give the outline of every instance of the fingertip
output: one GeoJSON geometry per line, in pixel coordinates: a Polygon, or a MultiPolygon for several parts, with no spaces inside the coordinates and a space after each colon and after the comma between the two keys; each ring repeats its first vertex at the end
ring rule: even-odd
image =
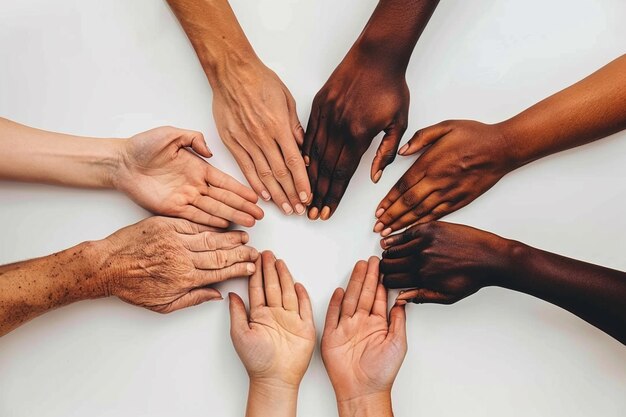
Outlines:
{"type": "Polygon", "coordinates": [[[383,169],[379,169],[371,178],[374,184],[378,183],[382,176],[383,171],[381,170],[383,169]]]}
{"type": "Polygon", "coordinates": [[[251,275],[255,273],[256,269],[256,267],[255,263],[246,263],[246,272],[251,275]]]}
{"type": "Polygon", "coordinates": [[[331,214],[331,212],[330,207],[326,206],[324,206],[321,211],[320,214],[320,216],[321,220],[325,221],[329,219],[331,214]]]}
{"type": "Polygon", "coordinates": [[[379,218],[384,214],[385,210],[385,209],[381,207],[382,208],[380,208],[376,211],[375,216],[377,218],[379,218]]]}
{"type": "Polygon", "coordinates": [[[308,218],[311,220],[317,220],[319,216],[319,210],[317,207],[313,207],[309,209],[308,214],[308,218]]]}

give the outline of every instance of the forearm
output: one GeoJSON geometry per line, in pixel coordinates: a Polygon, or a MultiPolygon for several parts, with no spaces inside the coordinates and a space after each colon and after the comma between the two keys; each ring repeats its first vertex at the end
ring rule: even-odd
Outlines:
{"type": "Polygon", "coordinates": [[[506,288],[522,292],[539,298],[564,308],[614,337],[623,343],[626,343],[626,273],[568,258],[533,248],[518,242],[511,242],[511,260],[509,272],[503,276],[499,285],[506,288]]]}
{"type": "Polygon", "coordinates": [[[0,178],[21,181],[49,183],[78,187],[109,188],[113,187],[113,178],[120,162],[120,150],[125,141],[113,139],[99,139],[74,136],[40,130],[0,118],[0,152],[4,158],[0,167],[0,178]]]}
{"type": "Polygon", "coordinates": [[[626,128],[626,55],[624,55],[577,83],[536,104],[518,115],[500,124],[507,139],[507,144],[518,167],[550,154],[581,145],[602,138],[626,128]]]}
{"type": "Polygon", "coordinates": [[[376,65],[386,65],[390,71],[405,71],[416,43],[427,24],[440,0],[380,0],[370,19],[352,48],[351,52],[368,57],[376,65]]]}
{"type": "Polygon", "coordinates": [[[214,87],[226,73],[235,67],[247,66],[251,62],[257,62],[258,58],[238,22],[234,13],[227,0],[167,0],[182,26],[193,46],[210,83],[214,87]]]}
{"type": "Polygon", "coordinates": [[[0,266],[0,337],[30,320],[50,310],[82,300],[103,297],[106,293],[99,271],[99,262],[100,256],[97,249],[98,242],[86,242],[61,252],[48,256],[26,261],[0,266]]]}
{"type": "Polygon", "coordinates": [[[264,417],[268,416],[277,417],[296,417],[297,405],[298,387],[287,387],[270,383],[250,381],[246,414],[246,417],[264,417]]]}
{"type": "Polygon", "coordinates": [[[393,415],[391,399],[390,393],[380,393],[347,400],[338,400],[337,402],[339,417],[392,417],[393,415]]]}

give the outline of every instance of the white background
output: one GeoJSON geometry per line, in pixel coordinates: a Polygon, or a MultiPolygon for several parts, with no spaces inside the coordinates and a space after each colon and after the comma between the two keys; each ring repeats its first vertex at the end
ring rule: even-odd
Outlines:
{"type": "MultiPolygon", "coordinates": [[[[124,0],[0,1],[0,115],[39,128],[93,136],[127,136],[165,123],[203,131],[215,155],[211,163],[243,179],[217,135],[211,113],[211,91],[183,31],[163,0],[124,0]]],[[[0,417],[62,416],[243,416],[248,379],[229,341],[227,302],[214,302],[166,316],[135,308],[112,298],[80,303],[46,314],[0,339],[0,417]]],[[[569,313],[532,297],[491,287],[453,306],[421,305],[408,307],[409,352],[393,389],[394,407],[398,416],[626,416],[626,349],[618,342],[569,313]]],[[[587,75],[624,52],[626,4],[623,0],[446,0],[441,3],[416,48],[407,74],[412,96],[409,131],[449,118],[467,118],[490,122],[500,121],[587,75]]],[[[596,143],[546,158],[510,174],[488,193],[446,220],[473,225],[547,250],[626,271],[624,213],[626,209],[626,131],[596,143]]],[[[261,59],[278,73],[297,99],[301,121],[305,126],[312,99],[359,33],[377,2],[373,0],[232,0],[233,8],[261,59]]],[[[319,333],[328,299],[336,286],[345,284],[355,260],[379,253],[378,239],[371,231],[375,206],[413,160],[400,158],[385,173],[379,185],[370,184],[368,177],[374,146],[364,158],[336,215],[327,223],[282,216],[275,207],[265,204],[266,218],[250,231],[253,245],[260,249],[270,248],[286,260],[296,278],[306,285],[312,296],[319,333]]],[[[87,240],[98,239],[149,215],[118,193],[0,182],[0,263],[5,263],[48,254],[87,240]]],[[[299,415],[303,417],[335,415],[334,396],[317,350],[300,391],[299,415]]],[[[233,290],[245,295],[245,279],[220,285],[223,294],[233,290]]]]}

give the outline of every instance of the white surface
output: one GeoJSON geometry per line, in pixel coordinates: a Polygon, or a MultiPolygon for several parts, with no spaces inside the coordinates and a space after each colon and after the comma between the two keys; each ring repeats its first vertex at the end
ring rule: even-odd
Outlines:
{"type": "MultiPolygon", "coordinates": [[[[184,34],[163,0],[0,1],[0,115],[41,128],[95,136],[127,136],[164,123],[204,131],[215,156],[212,163],[242,179],[238,169],[217,136],[211,113],[211,91],[184,34]]],[[[236,416],[244,414],[247,378],[229,341],[227,303],[211,303],[163,317],[112,299],[74,304],[41,317],[0,339],[0,417],[63,416],[236,416]]],[[[409,308],[409,352],[394,388],[394,403],[397,416],[626,416],[626,349],[608,336],[561,309],[524,295],[497,289],[487,289],[454,306],[414,306],[409,308]]],[[[409,131],[449,118],[471,118],[488,122],[499,121],[577,80],[624,53],[626,3],[622,0],[443,0],[414,52],[408,75],[412,96],[409,131]]],[[[541,160],[510,175],[473,204],[447,219],[468,224],[565,255],[625,271],[626,131],[600,142],[541,160]]],[[[296,98],[305,125],[312,98],[355,39],[376,4],[375,0],[232,0],[233,7],[260,57],[281,76],[296,98]]],[[[286,260],[295,276],[309,288],[313,301],[319,333],[328,299],[336,286],[344,284],[355,260],[380,253],[372,230],[374,206],[412,162],[399,158],[376,187],[367,180],[374,147],[359,168],[337,214],[326,224],[281,216],[276,208],[265,204],[266,218],[250,231],[255,247],[273,249],[286,260]]],[[[0,263],[48,254],[86,240],[101,238],[149,215],[118,193],[74,190],[35,185],[0,183],[0,263]]],[[[334,396],[317,350],[300,392],[300,417],[335,415],[334,396]]],[[[219,289],[245,294],[245,280],[223,284],[219,289]]]]}

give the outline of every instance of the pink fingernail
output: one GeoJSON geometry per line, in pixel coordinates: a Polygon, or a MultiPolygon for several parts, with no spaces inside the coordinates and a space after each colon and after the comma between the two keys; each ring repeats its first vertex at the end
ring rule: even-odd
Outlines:
{"type": "Polygon", "coordinates": [[[383,171],[382,170],[378,170],[373,177],[374,184],[375,183],[377,183],[380,179],[382,175],[383,171]]]}
{"type": "Polygon", "coordinates": [[[304,213],[305,209],[303,205],[298,203],[295,207],[296,212],[300,215],[304,213]]]}
{"type": "Polygon", "coordinates": [[[263,190],[261,193],[262,198],[266,201],[269,201],[271,197],[269,193],[267,191],[263,190]]]}
{"type": "Polygon", "coordinates": [[[386,228],[386,229],[382,231],[381,235],[384,237],[388,236],[392,231],[392,229],[390,228],[386,228]]]}
{"type": "Polygon", "coordinates": [[[283,203],[281,207],[285,213],[285,214],[289,215],[293,213],[293,208],[287,203],[283,203]]]}
{"type": "Polygon", "coordinates": [[[408,150],[409,146],[408,142],[407,144],[403,145],[398,152],[400,155],[404,155],[407,150],[408,150]]]}
{"type": "Polygon", "coordinates": [[[385,211],[384,208],[379,208],[376,212],[375,214],[376,218],[379,218],[384,212],[385,211]]]}
{"type": "Polygon", "coordinates": [[[373,231],[376,233],[380,233],[384,228],[384,224],[381,222],[377,222],[374,227],[373,231]]]}
{"type": "Polygon", "coordinates": [[[303,191],[299,193],[299,197],[301,201],[301,202],[306,203],[308,199],[308,196],[306,192],[303,191]]]}

